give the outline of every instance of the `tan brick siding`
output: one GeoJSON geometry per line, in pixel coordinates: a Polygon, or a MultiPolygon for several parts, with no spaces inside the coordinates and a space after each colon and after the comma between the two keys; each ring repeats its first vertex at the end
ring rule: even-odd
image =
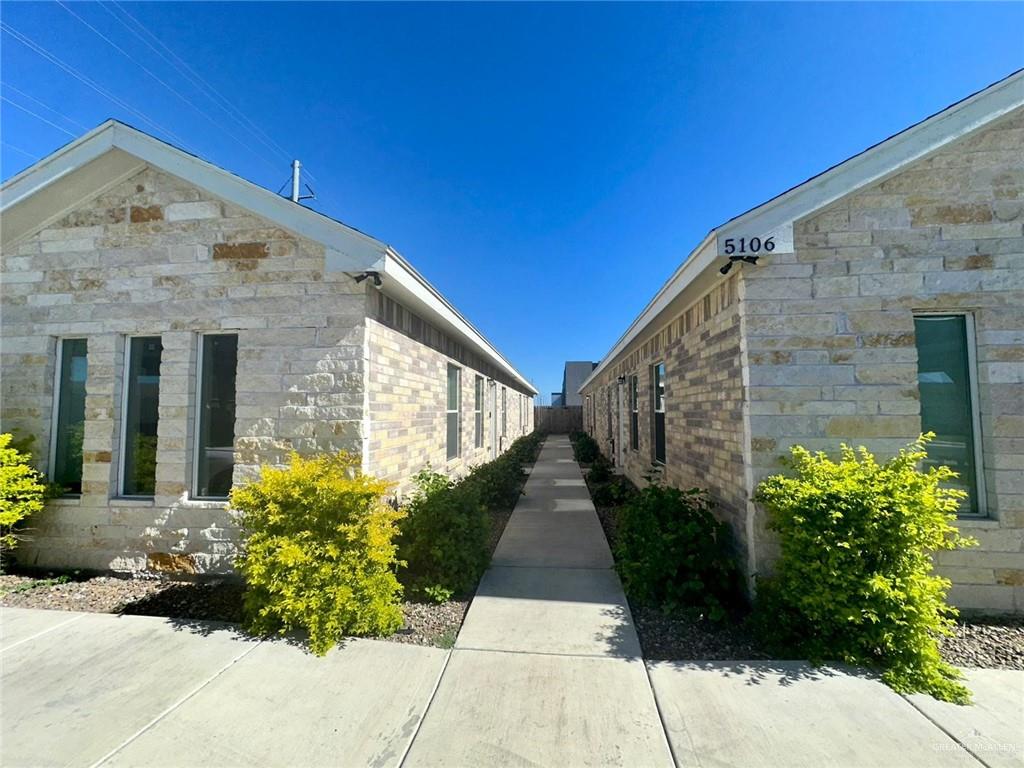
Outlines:
{"type": "Polygon", "coordinates": [[[46,471],[53,400],[55,354],[59,337],[82,336],[89,342],[82,497],[54,502],[31,522],[30,538],[21,548],[22,559],[41,566],[131,570],[172,566],[203,572],[228,571],[238,532],[224,503],[190,501],[198,333],[210,331],[238,332],[235,481],[253,477],[260,463],[279,463],[292,448],[301,452],[361,450],[362,430],[365,289],[343,273],[325,273],[323,249],[164,173],[148,169],[76,209],[37,234],[4,249],[2,272],[2,428],[36,436],[38,466],[46,471]],[[156,498],[152,501],[116,500],[124,342],[127,335],[160,335],[162,344],[156,498]]]}
{"type": "Polygon", "coordinates": [[[747,498],[743,451],[743,393],[740,320],[738,297],[739,276],[735,274],[650,336],[636,342],[584,389],[584,425],[610,459],[616,457],[612,439],[620,440],[619,396],[622,400],[622,470],[632,481],[642,486],[653,467],[653,364],[665,361],[666,462],[657,472],[665,483],[679,488],[705,487],[716,505],[718,516],[731,524],[738,552],[745,565],[747,548],[747,498]],[[639,448],[635,450],[630,447],[629,376],[639,376],[638,421],[639,448]]]}
{"type": "MultiPolygon", "coordinates": [[[[757,267],[744,269],[744,311],[750,370],[750,414],[754,481],[779,469],[779,458],[796,442],[812,449],[835,450],[840,440],[865,445],[887,456],[917,435],[921,427],[913,312],[932,310],[964,310],[974,316],[977,345],[977,376],[989,521],[962,523],[982,540],[982,548],[938,556],[943,571],[956,581],[951,597],[956,604],[976,610],[1024,611],[1024,210],[1024,110],[1019,110],[886,179],[843,199],[795,224],[795,254],[766,256],[757,267]]],[[[758,546],[763,560],[770,560],[773,550],[759,515],[758,546]]]]}
{"type": "Polygon", "coordinates": [[[464,476],[472,466],[490,460],[497,439],[496,450],[499,455],[517,438],[533,430],[533,402],[531,397],[501,382],[496,382],[478,370],[374,319],[367,318],[368,471],[394,483],[396,495],[403,496],[412,489],[412,475],[427,467],[454,476],[464,476]],[[449,363],[461,368],[461,454],[453,459],[447,459],[447,370],[449,363]],[[476,376],[484,377],[483,447],[475,447],[474,381],[476,376]],[[501,400],[503,388],[506,393],[505,434],[501,432],[501,400]],[[497,422],[494,417],[495,396],[498,400],[497,422]]]}

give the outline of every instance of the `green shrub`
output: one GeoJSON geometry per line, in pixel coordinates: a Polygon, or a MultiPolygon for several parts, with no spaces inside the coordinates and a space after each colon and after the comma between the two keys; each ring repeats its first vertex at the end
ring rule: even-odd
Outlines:
{"type": "Polygon", "coordinates": [[[611,479],[612,475],[612,465],[602,454],[598,454],[596,458],[592,461],[590,468],[587,474],[587,479],[593,483],[604,483],[611,479]]]}
{"type": "Polygon", "coordinates": [[[42,510],[47,489],[40,474],[30,466],[30,456],[10,446],[13,440],[12,434],[0,434],[0,567],[17,542],[14,526],[31,515],[42,510]]]}
{"type": "Polygon", "coordinates": [[[960,672],[940,659],[937,636],[949,633],[957,612],[944,601],[951,582],[934,574],[931,553],[972,544],[951,524],[964,492],[939,485],[956,475],[947,467],[919,470],[931,433],[918,439],[882,465],[862,446],[856,451],[843,444],[839,463],[800,447],[792,448],[793,477],[775,475],[762,482],[755,497],[767,508],[770,528],[778,532],[782,552],[772,578],[759,582],[757,615],[762,632],[771,645],[818,660],[829,659],[881,667],[884,681],[898,692],[924,691],[944,700],[965,703],[971,694],[958,680],[960,672]]]}
{"type": "Polygon", "coordinates": [[[615,549],[617,568],[628,596],[637,603],[655,606],[669,612],[682,611],[704,615],[713,620],[721,620],[737,595],[737,572],[732,551],[730,528],[713,517],[711,504],[705,492],[698,489],[683,490],[652,484],[637,493],[618,513],[615,549]]]}
{"type": "Polygon", "coordinates": [[[580,463],[584,464],[588,464],[594,461],[601,453],[597,442],[588,434],[584,432],[575,432],[570,435],[570,439],[574,450],[575,459],[580,463]]]}
{"type": "Polygon", "coordinates": [[[630,501],[637,493],[635,486],[625,478],[620,476],[611,478],[609,482],[596,485],[591,489],[592,500],[596,506],[605,508],[609,507],[620,506],[630,501]]]}
{"type": "Polygon", "coordinates": [[[534,432],[523,436],[514,441],[503,456],[498,458],[510,457],[514,461],[522,465],[534,463],[537,459],[544,436],[538,432],[534,432]]]}
{"type": "Polygon", "coordinates": [[[474,588],[486,567],[488,560],[488,542],[491,522],[485,506],[481,501],[480,484],[476,482],[456,482],[439,473],[423,470],[415,476],[416,488],[406,508],[407,515],[401,527],[399,542],[399,556],[408,565],[401,578],[412,594],[439,602],[474,588]]]}
{"type": "Polygon", "coordinates": [[[507,509],[513,507],[520,496],[524,475],[521,463],[506,454],[495,460],[474,467],[462,482],[472,484],[476,486],[481,504],[488,510],[507,509]]]}
{"type": "Polygon", "coordinates": [[[245,606],[249,627],[259,634],[303,628],[309,632],[311,650],[321,656],[345,635],[390,634],[402,626],[401,588],[395,573],[397,566],[395,539],[402,514],[383,502],[389,484],[358,472],[359,458],[345,453],[334,456],[301,457],[293,453],[288,468],[263,467],[260,480],[231,490],[231,505],[242,513],[243,549],[235,563],[247,583],[245,606]]]}

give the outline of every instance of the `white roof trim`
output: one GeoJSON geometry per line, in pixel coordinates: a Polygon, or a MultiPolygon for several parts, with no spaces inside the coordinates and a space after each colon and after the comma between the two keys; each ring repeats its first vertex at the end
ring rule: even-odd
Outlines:
{"type": "Polygon", "coordinates": [[[404,289],[397,297],[412,310],[417,310],[428,315],[427,320],[439,319],[450,328],[455,330],[457,335],[479,350],[499,368],[507,373],[526,390],[534,395],[539,393],[497,350],[473,325],[460,314],[450,302],[406,261],[397,251],[389,248],[382,271],[384,293],[392,293],[389,289],[392,279],[404,289]]]}
{"type": "Polygon", "coordinates": [[[717,260],[717,247],[707,247],[735,232],[768,233],[794,222],[854,191],[892,174],[947,144],[1024,105],[1024,69],[1019,71],[852,157],[757,207],[713,229],[667,281],[580,387],[580,393],[626,349],[673,299],[717,260]]]}
{"type": "Polygon", "coordinates": [[[152,166],[191,183],[226,201],[259,215],[299,235],[325,245],[327,269],[348,272],[376,271],[402,285],[404,298],[417,305],[409,308],[419,310],[463,340],[529,391],[536,394],[536,390],[440,293],[391,247],[342,223],[297,204],[201,159],[115,120],[109,120],[14,176],[0,187],[0,213],[6,212],[112,150],[120,150],[152,166]]]}

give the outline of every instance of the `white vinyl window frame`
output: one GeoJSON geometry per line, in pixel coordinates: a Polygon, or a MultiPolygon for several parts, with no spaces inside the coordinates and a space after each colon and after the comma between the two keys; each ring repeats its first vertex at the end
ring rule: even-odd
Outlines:
{"type": "Polygon", "coordinates": [[[450,461],[459,458],[462,454],[462,428],[461,401],[462,369],[458,366],[448,363],[446,370],[446,459],[450,461]],[[454,414],[456,423],[454,452],[453,453],[449,432],[449,422],[454,414]],[[451,408],[452,394],[452,375],[453,371],[455,375],[454,390],[455,400],[455,407],[451,408]]]}
{"type": "Polygon", "coordinates": [[[474,448],[479,449],[484,447],[485,440],[484,431],[484,422],[485,378],[479,375],[475,375],[474,380],[474,448]]]}
{"type": "Polygon", "coordinates": [[[974,431],[973,449],[975,464],[975,477],[978,513],[959,513],[958,518],[969,520],[980,520],[989,519],[985,478],[984,452],[978,381],[976,335],[975,320],[973,311],[960,309],[943,310],[939,309],[913,310],[913,317],[963,317],[968,363],[968,378],[972,427],[974,431]]]}

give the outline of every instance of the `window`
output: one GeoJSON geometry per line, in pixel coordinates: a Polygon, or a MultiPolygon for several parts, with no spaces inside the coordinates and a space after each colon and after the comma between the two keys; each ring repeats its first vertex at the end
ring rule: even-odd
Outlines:
{"type": "Polygon", "coordinates": [[[194,495],[198,498],[225,499],[231,489],[234,461],[234,436],[236,393],[237,335],[211,334],[201,336],[198,375],[198,399],[195,459],[194,495]]]}
{"type": "Polygon", "coordinates": [[[936,437],[928,446],[929,464],[949,466],[960,475],[949,484],[967,492],[970,496],[962,502],[961,513],[975,515],[984,514],[983,489],[980,481],[979,418],[973,373],[974,368],[973,325],[971,316],[961,315],[921,315],[914,318],[916,343],[918,354],[918,376],[920,395],[922,430],[935,432],[936,437]]]}
{"type": "Polygon", "coordinates": [[[121,495],[149,497],[155,494],[159,386],[162,345],[159,337],[137,337],[128,339],[122,419],[122,438],[121,495]]]}
{"type": "Polygon", "coordinates": [[[639,393],[638,376],[634,375],[629,378],[630,394],[629,392],[631,414],[630,437],[630,445],[633,450],[639,450],[639,416],[638,397],[639,393]]]}
{"type": "Polygon", "coordinates": [[[461,416],[460,412],[461,396],[460,388],[461,378],[461,369],[453,365],[447,366],[447,458],[451,459],[459,456],[461,452],[460,440],[461,436],[461,416]]]}
{"type": "Polygon", "coordinates": [[[501,436],[504,437],[507,433],[507,389],[502,386],[501,421],[501,436]]]}
{"type": "Polygon", "coordinates": [[[50,478],[53,483],[62,487],[67,494],[81,494],[82,453],[84,434],[86,384],[87,372],[87,343],[85,339],[66,339],[59,343],[58,350],[54,422],[51,446],[50,478]]]}
{"type": "Polygon", "coordinates": [[[607,407],[607,438],[612,441],[613,438],[613,430],[612,407],[612,390],[610,386],[606,391],[607,407]]]}
{"type": "Polygon", "coordinates": [[[664,464],[666,460],[665,413],[665,366],[664,361],[652,366],[653,398],[653,409],[654,413],[653,426],[653,458],[655,462],[664,464]]]}
{"type": "Polygon", "coordinates": [[[484,379],[480,376],[475,376],[474,387],[474,425],[475,435],[474,446],[481,449],[484,445],[484,425],[483,416],[484,394],[484,379]]]}

